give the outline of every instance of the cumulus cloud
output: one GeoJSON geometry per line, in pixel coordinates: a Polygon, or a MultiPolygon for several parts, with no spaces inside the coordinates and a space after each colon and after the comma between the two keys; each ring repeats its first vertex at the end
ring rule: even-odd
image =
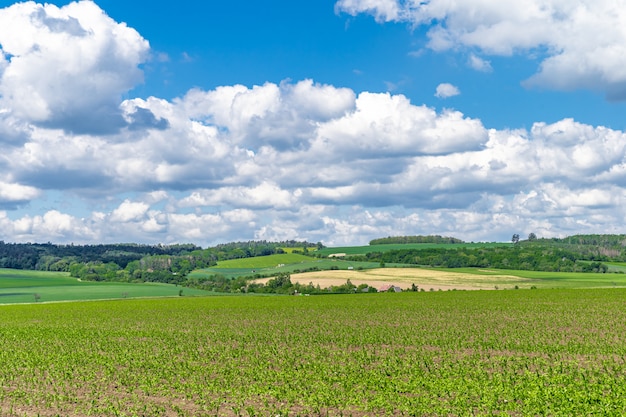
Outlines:
{"type": "Polygon", "coordinates": [[[0,211],[0,229],[5,236],[11,236],[11,241],[24,242],[35,242],[56,241],[67,242],[73,240],[87,242],[94,242],[98,237],[97,233],[86,222],[71,215],[55,210],[50,210],[44,214],[34,216],[26,215],[20,218],[14,220],[9,218],[6,211],[0,211]]]}
{"type": "Polygon", "coordinates": [[[473,69],[477,71],[484,72],[491,72],[493,69],[490,62],[484,59],[479,57],[474,54],[470,54],[468,61],[468,65],[473,69]]]}
{"type": "Polygon", "coordinates": [[[132,202],[127,199],[117,208],[111,213],[111,221],[118,222],[126,222],[137,221],[143,219],[149,209],[148,205],[142,202],[132,202]]]}
{"type": "Polygon", "coordinates": [[[194,192],[189,196],[182,199],[179,203],[181,207],[216,206],[226,205],[235,207],[254,208],[288,209],[294,207],[298,204],[298,199],[301,195],[302,191],[298,189],[291,191],[280,188],[277,184],[267,181],[263,181],[260,185],[253,186],[224,187],[217,190],[208,191],[194,192]]]}
{"type": "MultiPolygon", "coordinates": [[[[412,25],[426,25],[430,27],[428,31],[428,45],[432,50],[441,51],[459,48],[477,49],[485,54],[505,56],[530,53],[542,57],[537,73],[524,82],[528,86],[536,86],[561,90],[588,89],[604,91],[609,99],[626,100],[626,33],[622,29],[626,24],[626,0],[579,0],[571,1],[549,0],[534,0],[523,2],[508,0],[489,2],[478,0],[451,1],[445,0],[339,0],[336,4],[337,10],[353,15],[364,13],[371,14],[379,22],[406,22],[412,25]]],[[[476,69],[484,70],[489,68],[486,61],[472,55],[469,64],[476,69]]]]}
{"type": "Polygon", "coordinates": [[[367,239],[395,233],[447,233],[471,240],[507,238],[511,230],[547,234],[589,230],[622,215],[626,196],[621,187],[626,185],[626,134],[622,131],[584,124],[568,118],[552,124],[536,123],[528,130],[486,129],[479,120],[466,117],[458,111],[441,111],[412,103],[405,96],[352,91],[306,81],[265,85],[256,87],[230,86],[207,91],[195,90],[172,102],[156,98],[126,100],[119,108],[125,117],[145,108],[148,121],[167,120],[161,129],[148,122],[135,129],[128,125],[115,135],[101,136],[71,134],[39,126],[31,126],[25,144],[8,148],[0,157],[0,164],[12,175],[0,183],[0,199],[5,209],[25,204],[51,189],[70,192],[88,202],[95,197],[100,208],[85,218],[60,211],[45,215],[1,219],[0,231],[27,241],[38,235],[56,241],[121,240],[176,242],[189,241],[206,244],[235,239],[268,238],[299,238],[337,243],[365,243],[367,239]],[[282,121],[291,124],[296,141],[280,134],[264,134],[282,121]],[[311,103],[303,99],[307,94],[318,98],[311,103]]]}
{"type": "Polygon", "coordinates": [[[53,4],[17,3],[0,11],[0,107],[9,108],[15,115],[36,125],[62,129],[76,133],[107,133],[118,129],[125,124],[118,108],[121,95],[142,81],[143,75],[138,66],[148,56],[149,44],[135,30],[112,20],[93,1],[78,1],[59,8],[53,4]]]}
{"type": "Polygon", "coordinates": [[[409,156],[414,155],[453,152],[479,148],[486,142],[487,132],[478,120],[466,118],[459,112],[448,111],[438,114],[431,108],[424,106],[414,106],[404,95],[376,94],[364,92],[358,96],[355,109],[344,116],[320,125],[313,147],[321,153],[333,154],[345,160],[346,155],[375,157],[395,155],[409,156]]]}
{"type": "Polygon", "coordinates": [[[0,106],[0,143],[4,146],[19,146],[28,140],[32,132],[28,123],[12,115],[8,109],[2,109],[0,106]]]}
{"type": "Polygon", "coordinates": [[[129,125],[117,134],[108,136],[72,135],[41,127],[33,128],[27,143],[8,151],[0,157],[18,180],[42,189],[65,189],[91,196],[125,190],[144,191],[167,188],[180,190],[217,189],[210,199],[257,206],[269,204],[276,206],[293,204],[297,190],[303,184],[330,185],[347,184],[358,178],[366,180],[371,176],[392,175],[401,171],[406,159],[414,155],[424,155],[480,149],[488,139],[487,131],[478,120],[465,117],[458,111],[438,112],[425,106],[415,106],[402,95],[362,93],[357,97],[352,90],[319,85],[306,80],[298,83],[267,84],[257,87],[220,87],[211,91],[194,90],[181,99],[170,102],[156,98],[127,100],[120,107],[124,116],[130,117],[143,110],[149,123],[140,123],[140,128],[129,125]],[[289,187],[289,195],[271,187],[280,186],[289,187]],[[398,158],[398,163],[390,164],[386,158],[398,158]],[[258,196],[269,193],[275,201],[258,196]]]}
{"type": "Polygon", "coordinates": [[[240,85],[220,87],[212,91],[192,90],[179,102],[187,115],[197,118],[228,131],[230,139],[236,143],[256,151],[263,145],[269,145],[283,150],[306,145],[307,138],[316,127],[317,123],[328,121],[341,116],[354,107],[355,95],[351,89],[316,84],[311,80],[304,80],[293,84],[286,81],[280,84],[268,83],[250,88],[240,85]]]}
{"type": "Polygon", "coordinates": [[[459,95],[460,94],[460,90],[455,86],[449,83],[442,83],[437,86],[435,94],[435,97],[442,98],[444,99],[447,98],[459,95]]]}
{"type": "MultiPolygon", "coordinates": [[[[121,101],[120,94],[142,80],[138,67],[148,50],[147,42],[131,29],[110,19],[92,2],[76,2],[64,7],[27,3],[0,10],[0,169],[0,234],[16,241],[92,242],[192,242],[205,245],[245,239],[304,239],[338,245],[364,243],[375,237],[397,234],[447,234],[470,240],[508,240],[513,232],[550,236],[599,231],[618,232],[626,211],[626,132],[564,119],[554,123],[536,122],[528,129],[489,129],[478,119],[453,110],[438,111],[399,94],[355,91],[306,79],[250,86],[222,86],[209,90],[193,89],[177,99],[135,98],[121,101]],[[50,209],[49,192],[69,196],[66,205],[50,209]],[[82,128],[78,120],[88,113],[102,122],[82,128]],[[32,204],[32,210],[15,210],[32,204]]],[[[552,58],[583,55],[585,45],[573,47],[558,34],[548,37],[545,19],[558,29],[570,22],[606,13],[605,1],[594,12],[581,8],[577,15],[564,4],[524,7],[510,3],[397,2],[343,0],[337,8],[352,13],[370,12],[380,21],[441,22],[430,29],[431,49],[465,46],[482,54],[508,54],[539,49],[546,74],[552,58]],[[509,15],[519,7],[521,15],[509,15]]],[[[468,64],[478,70],[489,70],[489,61],[471,54],[468,64]]],[[[459,93],[454,85],[440,84],[436,95],[443,98],[459,93]]],[[[602,27],[601,49],[611,38],[613,28],[602,27]]],[[[618,87],[620,76],[597,81],[618,87]]],[[[575,70],[581,75],[590,68],[578,65],[575,70]]]]}
{"type": "Polygon", "coordinates": [[[0,180],[0,207],[5,206],[13,206],[25,203],[40,196],[40,190],[34,187],[16,183],[8,183],[0,180]]]}
{"type": "Polygon", "coordinates": [[[367,13],[371,14],[380,22],[394,21],[400,19],[404,12],[402,5],[396,0],[341,0],[336,3],[335,8],[336,12],[346,12],[355,15],[359,13],[367,13]]]}

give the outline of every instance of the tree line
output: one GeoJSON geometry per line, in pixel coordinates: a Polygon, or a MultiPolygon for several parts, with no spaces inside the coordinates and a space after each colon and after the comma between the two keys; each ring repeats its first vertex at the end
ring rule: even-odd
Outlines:
{"type": "Polygon", "coordinates": [[[290,240],[281,242],[253,241],[228,243],[204,249],[193,244],[155,245],[125,244],[77,245],[60,245],[49,243],[6,243],[0,240],[0,268],[69,272],[71,276],[83,280],[133,282],[157,282],[179,284],[184,283],[187,275],[191,270],[214,266],[218,261],[283,253],[283,248],[298,248],[304,253],[309,248],[321,247],[317,244],[290,240]]]}
{"type": "Polygon", "coordinates": [[[373,252],[363,255],[346,257],[346,260],[355,261],[380,262],[382,264],[395,264],[416,265],[430,267],[461,268],[487,268],[544,271],[565,272],[608,272],[608,266],[601,262],[613,260],[622,260],[621,256],[617,259],[611,258],[596,251],[585,252],[575,251],[548,245],[513,245],[509,247],[495,247],[473,248],[461,247],[453,249],[443,248],[406,249],[391,250],[384,252],[373,252]]]}
{"type": "Polygon", "coordinates": [[[194,244],[158,245],[145,245],[129,243],[115,244],[83,245],[62,245],[49,243],[6,243],[0,240],[0,267],[17,269],[51,271],[69,271],[69,265],[73,263],[101,262],[106,263],[112,262],[123,268],[130,262],[140,259],[145,256],[164,255],[176,255],[202,249],[194,244]]]}
{"type": "Polygon", "coordinates": [[[374,245],[391,244],[414,244],[418,243],[431,244],[456,244],[465,243],[464,241],[453,237],[444,237],[437,235],[432,235],[426,236],[418,235],[416,236],[401,236],[381,238],[372,240],[369,243],[370,246],[374,245]]]}
{"type": "MultiPolygon", "coordinates": [[[[200,279],[196,278],[189,278],[186,284],[191,287],[216,292],[243,293],[266,294],[302,295],[345,294],[378,292],[377,289],[366,284],[355,285],[348,279],[345,284],[331,286],[322,288],[319,284],[315,285],[313,283],[303,284],[291,281],[290,273],[286,272],[282,272],[275,275],[265,283],[252,282],[253,277],[239,277],[230,279],[218,274],[200,279]]],[[[414,291],[417,291],[417,286],[413,285],[414,291]]]]}

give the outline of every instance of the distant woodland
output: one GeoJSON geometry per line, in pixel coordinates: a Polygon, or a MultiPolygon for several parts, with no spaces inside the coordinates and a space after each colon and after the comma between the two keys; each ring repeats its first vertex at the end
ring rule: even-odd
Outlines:
{"type": "MultiPolygon", "coordinates": [[[[221,291],[232,291],[246,284],[246,280],[255,277],[240,277],[233,279],[217,276],[210,278],[211,282],[200,282],[186,279],[192,270],[211,267],[224,260],[246,258],[284,253],[287,248],[312,257],[319,256],[314,249],[324,247],[321,243],[290,241],[275,242],[261,241],[233,242],[204,249],[193,244],[159,245],[119,244],[85,245],[60,245],[49,243],[6,243],[0,240],[0,268],[69,272],[71,276],[84,280],[131,282],[160,282],[181,285],[217,288],[221,291]]],[[[380,265],[437,267],[454,268],[487,268],[544,271],[571,272],[608,273],[608,262],[626,262],[626,235],[576,235],[561,239],[539,239],[532,233],[527,239],[520,239],[518,235],[513,235],[511,244],[499,246],[465,246],[463,241],[455,238],[436,236],[407,236],[382,238],[371,241],[372,251],[361,255],[346,256],[345,260],[374,262],[380,265]],[[396,244],[426,243],[424,248],[409,247],[397,249],[396,244]],[[389,250],[381,251],[381,245],[394,244],[389,250]]],[[[274,289],[266,288],[270,292],[276,292],[288,282],[288,276],[270,282],[274,289]]]]}
{"type": "MultiPolygon", "coordinates": [[[[609,267],[603,262],[626,262],[626,235],[577,235],[559,239],[538,239],[534,234],[530,234],[528,240],[520,240],[518,235],[513,235],[512,245],[497,247],[466,247],[450,248],[449,246],[440,248],[408,249],[391,250],[382,252],[370,252],[364,255],[345,258],[354,261],[369,261],[382,263],[407,264],[434,267],[457,268],[476,267],[485,268],[563,272],[587,272],[606,273],[609,267]]],[[[410,238],[402,237],[376,240],[376,244],[410,242],[410,238]]],[[[438,243],[463,243],[456,239],[434,236],[438,243]]]]}
{"type": "Polygon", "coordinates": [[[195,269],[204,268],[216,265],[218,261],[269,255],[283,253],[285,248],[301,248],[304,254],[308,249],[321,245],[295,241],[272,242],[262,241],[232,242],[205,249],[193,244],[157,245],[122,244],[82,245],[58,245],[50,243],[6,243],[0,240],[0,268],[11,268],[15,269],[70,272],[71,276],[85,280],[100,281],[145,282],[157,282],[183,284],[188,273],[195,269]]]}
{"type": "Polygon", "coordinates": [[[447,244],[464,243],[464,241],[453,237],[444,237],[437,235],[431,235],[427,236],[404,236],[390,237],[375,239],[369,242],[370,245],[391,244],[412,244],[416,243],[441,244],[447,244]]]}

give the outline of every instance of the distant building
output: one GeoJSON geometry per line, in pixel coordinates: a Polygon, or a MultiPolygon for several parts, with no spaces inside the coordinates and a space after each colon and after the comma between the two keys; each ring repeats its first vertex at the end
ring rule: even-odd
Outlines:
{"type": "Polygon", "coordinates": [[[385,285],[379,288],[378,291],[379,292],[392,292],[390,291],[397,292],[402,292],[402,288],[389,284],[390,285],[385,285]]]}

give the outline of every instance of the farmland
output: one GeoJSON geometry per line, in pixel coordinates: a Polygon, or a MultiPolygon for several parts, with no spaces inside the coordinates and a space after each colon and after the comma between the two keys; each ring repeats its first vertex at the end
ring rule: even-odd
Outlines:
{"type": "MultiPolygon", "coordinates": [[[[67,272],[0,270],[0,304],[19,304],[0,306],[0,415],[13,416],[295,416],[586,415],[620,415],[626,407],[626,264],[621,250],[580,245],[580,237],[564,249],[546,241],[521,244],[412,243],[301,250],[294,246],[273,254],[271,245],[234,244],[216,251],[181,251],[174,255],[150,255],[122,266],[95,260],[66,264],[97,279],[113,278],[108,282],[85,281],[67,272]],[[224,293],[260,292],[259,277],[273,277],[279,291],[294,293],[291,282],[318,285],[315,294],[327,294],[350,279],[349,295],[297,297],[274,296],[218,297],[188,297],[224,293]],[[402,293],[354,294],[359,283],[377,287],[388,283],[423,291],[402,293]],[[491,267],[432,267],[439,264],[531,265],[547,270],[519,270],[491,267]],[[140,281],[149,278],[171,280],[179,285],[140,281]],[[180,285],[194,283],[210,292],[180,285]],[[324,257],[332,253],[346,253],[345,257],[324,257]],[[436,291],[470,289],[499,291],[436,291]],[[87,300],[92,302],[46,303],[87,300]]],[[[130,257],[129,253],[110,253],[106,256],[130,257]]]]}
{"type": "Polygon", "coordinates": [[[325,248],[315,251],[315,253],[324,256],[339,254],[352,255],[361,255],[373,252],[384,252],[396,250],[417,249],[428,249],[437,248],[442,249],[477,248],[507,247],[512,245],[509,243],[493,243],[481,242],[479,243],[457,243],[453,244],[439,243],[420,243],[398,244],[382,244],[362,246],[356,246],[332,248],[325,248]]]}
{"type": "Polygon", "coordinates": [[[266,275],[270,276],[279,273],[291,273],[314,269],[317,270],[328,270],[332,268],[346,270],[349,268],[353,268],[369,269],[378,267],[380,263],[372,262],[348,262],[338,259],[319,259],[297,254],[282,254],[278,255],[273,255],[223,261],[220,261],[217,266],[194,271],[190,274],[190,278],[196,278],[216,274],[220,274],[230,278],[241,276],[266,275]]]}
{"type": "Polygon", "coordinates": [[[204,297],[0,306],[0,384],[0,414],[8,416],[89,416],[335,416],[548,415],[620,415],[626,407],[626,311],[623,307],[626,289],[597,290],[470,291],[304,297],[204,297]]]}
{"type": "MultiPolygon", "coordinates": [[[[626,287],[626,274],[599,274],[506,270],[492,270],[476,268],[377,268],[358,270],[337,270],[321,271],[293,274],[290,280],[304,284],[311,283],[323,288],[333,285],[340,285],[349,279],[354,285],[367,284],[376,288],[387,284],[391,284],[407,290],[414,284],[425,290],[440,289],[448,290],[452,289],[475,290],[549,288],[603,288],[626,287]]],[[[268,280],[257,280],[263,282],[268,280]]]]}
{"type": "Polygon", "coordinates": [[[384,268],[380,268],[380,263],[343,260],[342,258],[313,258],[297,254],[283,254],[223,261],[214,267],[193,271],[188,277],[200,279],[217,273],[230,279],[242,276],[266,276],[253,281],[257,283],[265,283],[278,273],[291,273],[291,281],[305,285],[311,283],[322,288],[344,284],[348,279],[355,285],[366,284],[378,288],[387,284],[395,285],[407,290],[414,284],[423,290],[454,289],[470,290],[474,289],[555,288],[603,288],[626,287],[625,264],[609,263],[610,271],[615,272],[606,274],[571,272],[556,272],[474,268],[416,268],[401,264],[389,264],[384,268]]]}
{"type": "MultiPolygon", "coordinates": [[[[515,235],[511,242],[466,242],[452,237],[430,236],[403,236],[375,239],[367,246],[325,248],[322,243],[299,242],[292,240],[278,242],[254,241],[226,243],[204,249],[193,244],[157,245],[116,244],[83,246],[46,244],[17,244],[0,242],[0,266],[28,270],[68,272],[71,277],[86,281],[117,283],[152,283],[171,284],[222,293],[257,292],[288,292],[288,281],[278,289],[275,282],[262,289],[251,280],[274,277],[286,280],[286,275],[327,270],[363,271],[384,267],[456,269],[459,274],[481,275],[484,270],[510,270],[565,273],[564,278],[551,279],[553,286],[565,286],[574,273],[583,273],[620,275],[626,271],[626,235],[577,235],[562,239],[539,239],[531,234],[528,240],[521,240],[515,235]]],[[[574,277],[586,287],[606,286],[606,280],[589,277],[581,279],[574,277]]],[[[466,280],[461,283],[449,282],[462,287],[485,288],[484,284],[468,286],[466,280]]],[[[612,286],[622,286],[620,277],[611,278],[612,286]]],[[[494,281],[493,277],[467,277],[484,281],[494,281]]],[[[338,292],[349,291],[348,287],[331,291],[338,292]]],[[[330,280],[338,277],[323,277],[330,280]]]]}
{"type": "Polygon", "coordinates": [[[153,283],[141,283],[137,284],[105,282],[83,282],[71,277],[67,273],[57,272],[26,271],[7,269],[0,269],[0,304],[42,302],[89,300],[144,297],[159,297],[178,296],[181,290],[183,295],[205,295],[209,293],[200,290],[153,283]]]}

